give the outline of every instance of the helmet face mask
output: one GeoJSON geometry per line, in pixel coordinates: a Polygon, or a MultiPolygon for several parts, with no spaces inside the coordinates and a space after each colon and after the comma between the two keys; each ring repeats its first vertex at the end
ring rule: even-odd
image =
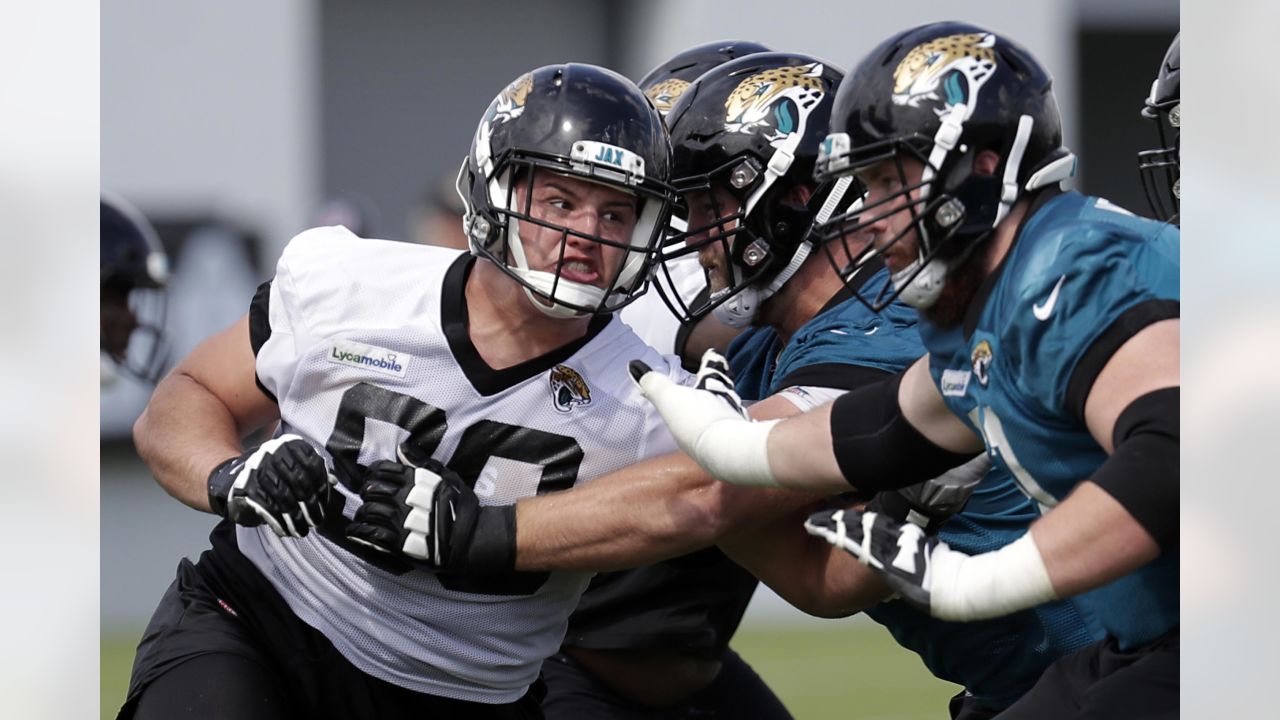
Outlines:
{"type": "Polygon", "coordinates": [[[1172,41],[1141,112],[1142,116],[1155,124],[1158,143],[1156,148],[1145,150],[1138,153],[1139,172],[1143,190],[1154,217],[1161,220],[1178,223],[1180,210],[1180,33],[1172,41]]]}
{"type": "Polygon", "coordinates": [[[896,169],[897,191],[889,196],[873,192],[874,200],[850,212],[833,215],[815,229],[823,241],[842,240],[843,255],[857,265],[890,252],[914,237],[916,247],[912,262],[894,267],[892,287],[874,298],[857,296],[878,312],[897,298],[924,310],[938,300],[950,272],[961,265],[998,227],[1025,191],[1036,190],[1072,176],[1076,159],[1061,145],[1061,126],[1050,75],[1022,48],[995,33],[961,23],[936,23],[907,30],[882,43],[862,60],[835,98],[830,133],[822,146],[815,173],[818,180],[829,182],[879,164],[896,169]],[[906,227],[854,253],[850,247],[866,241],[865,230],[899,212],[910,216],[906,227]],[[920,163],[919,179],[909,178],[903,160],[920,163]]]}
{"type": "Polygon", "coordinates": [[[707,298],[691,303],[666,290],[666,282],[655,283],[674,315],[688,323],[713,312],[720,321],[738,328],[751,323],[760,306],[791,278],[812,249],[807,236],[815,208],[826,196],[826,188],[814,188],[812,170],[830,111],[832,96],[844,73],[810,56],[779,53],[757,53],[717,66],[695,80],[666,115],[675,153],[674,185],[688,212],[687,228],[672,235],[662,251],[658,277],[672,281],[671,264],[685,261],[699,251],[720,275],[713,279],[709,273],[707,298]],[[720,248],[715,254],[707,250],[714,245],[720,248]]]}
{"type": "Polygon", "coordinates": [[[660,117],[636,86],[611,71],[587,65],[568,64],[541,68],[521,76],[498,95],[481,121],[470,152],[459,173],[458,190],[465,203],[464,221],[473,253],[494,263],[523,287],[533,305],[553,317],[568,318],[616,311],[646,291],[656,245],[664,234],[673,197],[669,186],[670,146],[660,117]],[[635,225],[627,237],[611,237],[558,223],[532,210],[535,189],[559,177],[608,187],[636,198],[635,225]],[[623,250],[617,268],[597,268],[599,277],[612,276],[607,284],[579,282],[565,276],[565,260],[575,243],[597,243],[601,257],[611,249],[623,250]],[[531,266],[530,238],[522,237],[522,226],[544,241],[548,231],[559,235],[558,262],[548,269],[531,266]]]}
{"type": "Polygon", "coordinates": [[[119,198],[104,195],[100,204],[100,347],[104,356],[102,381],[107,383],[117,369],[146,383],[155,384],[167,368],[170,350],[166,333],[168,262],[153,228],[139,212],[119,198]]]}
{"type": "MultiPolygon", "coordinates": [[[[751,321],[760,301],[756,285],[765,279],[774,265],[770,247],[747,228],[746,193],[736,190],[731,178],[755,178],[758,174],[758,164],[749,158],[735,158],[706,174],[681,178],[677,190],[687,214],[686,229],[672,234],[669,244],[662,252],[661,274],[667,272],[667,263],[680,261],[693,254],[707,258],[703,268],[709,294],[704,304],[692,308],[677,295],[662,295],[677,317],[685,321],[697,319],[710,312],[717,312],[717,318],[733,327],[743,327],[751,321]]],[[[662,294],[670,283],[654,283],[662,294]]]]}
{"type": "MultiPolygon", "coordinates": [[[[954,236],[968,225],[966,206],[950,194],[930,195],[943,169],[933,165],[918,135],[872,143],[841,159],[845,163],[840,170],[821,169],[832,177],[853,178],[860,195],[859,201],[814,228],[829,261],[842,277],[851,278],[857,269],[873,261],[886,259],[900,244],[913,258],[907,265],[891,270],[891,283],[883,286],[874,297],[858,297],[877,313],[899,297],[914,307],[925,309],[938,300],[948,270],[964,260],[977,243],[960,247],[952,242],[954,236]],[[940,251],[945,248],[959,251],[943,256],[940,251]],[[886,183],[892,187],[888,192],[881,189],[886,183]]],[[[990,226],[969,227],[971,233],[985,233],[990,226]]],[[[829,136],[828,141],[839,141],[829,136]]]]}

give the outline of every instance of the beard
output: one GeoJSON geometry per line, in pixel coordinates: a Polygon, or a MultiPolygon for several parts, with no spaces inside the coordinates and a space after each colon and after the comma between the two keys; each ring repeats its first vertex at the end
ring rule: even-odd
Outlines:
{"type": "Polygon", "coordinates": [[[994,244],[989,236],[978,241],[979,245],[962,260],[959,265],[948,273],[945,284],[936,301],[932,306],[921,311],[921,315],[932,325],[941,329],[951,329],[957,327],[963,320],[979,288],[988,275],[984,270],[994,244]]]}

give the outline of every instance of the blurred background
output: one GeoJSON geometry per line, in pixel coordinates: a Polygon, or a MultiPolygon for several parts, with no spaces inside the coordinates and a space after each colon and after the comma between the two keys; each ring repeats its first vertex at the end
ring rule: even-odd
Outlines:
{"type": "MultiPolygon", "coordinates": [[[[1155,145],[1155,130],[1137,114],[1162,56],[1180,23],[1176,0],[1043,0],[1034,4],[1005,2],[850,3],[839,0],[795,0],[782,4],[760,0],[577,0],[418,2],[411,0],[295,0],[176,3],[159,0],[113,0],[100,6],[101,186],[131,200],[154,221],[173,265],[167,330],[177,358],[245,312],[255,285],[271,276],[275,258],[291,236],[312,225],[342,223],[364,235],[414,242],[461,242],[452,182],[480,115],[497,91],[523,71],[554,62],[577,61],[608,66],[634,79],[685,47],[726,37],[758,41],[776,49],[810,53],[846,69],[893,31],[932,20],[962,19],[1005,33],[1031,50],[1054,75],[1068,143],[1081,158],[1078,187],[1145,214],[1135,160],[1137,150],[1155,145]]],[[[100,393],[102,716],[111,716],[121,700],[134,644],[181,556],[202,551],[214,518],[186,509],[156,487],[133,451],[128,429],[147,399],[148,389],[126,377],[100,393]]],[[[939,717],[953,688],[929,677],[917,659],[896,648],[883,630],[864,620],[820,621],[802,617],[762,590],[736,644],[800,717],[939,717]]]]}

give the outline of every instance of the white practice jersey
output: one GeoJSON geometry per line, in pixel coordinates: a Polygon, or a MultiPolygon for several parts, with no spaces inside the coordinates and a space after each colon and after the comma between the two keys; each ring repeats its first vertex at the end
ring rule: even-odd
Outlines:
{"type": "Polygon", "coordinates": [[[661,269],[657,270],[649,290],[633,302],[623,307],[618,313],[622,320],[631,327],[642,340],[665,355],[674,354],[676,337],[680,327],[679,321],[669,308],[653,284],[661,283],[666,291],[676,293],[686,305],[690,305],[707,284],[705,272],[699,263],[697,253],[690,253],[668,261],[665,272],[661,269]]]}
{"type": "MultiPolygon", "coordinates": [[[[361,502],[353,489],[360,466],[397,457],[397,446],[411,459],[434,456],[473,483],[482,505],[508,504],[537,493],[563,489],[676,448],[660,417],[630,380],[626,364],[637,357],[683,383],[688,375],[646,345],[618,319],[599,318],[586,338],[544,357],[496,372],[485,365],[468,337],[463,288],[473,257],[437,247],[359,238],[340,226],[304,231],[287,245],[268,292],[260,291],[250,315],[259,382],[280,402],[281,429],[305,437],[334,467],[350,518],[361,502]]],[[[314,532],[302,539],[281,539],[263,527],[237,529],[240,549],[263,571],[298,616],[327,636],[345,657],[368,674],[420,692],[484,703],[516,701],[537,677],[542,660],[558,650],[569,615],[590,578],[589,573],[524,573],[481,580],[442,577],[403,565],[365,562],[339,534],[314,532]]]]}

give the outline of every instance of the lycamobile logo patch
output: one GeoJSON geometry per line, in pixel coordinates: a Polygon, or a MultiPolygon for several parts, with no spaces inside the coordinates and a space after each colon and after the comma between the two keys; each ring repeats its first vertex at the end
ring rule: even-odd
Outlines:
{"type": "Polygon", "coordinates": [[[329,350],[327,360],[334,363],[367,369],[404,378],[407,367],[412,360],[412,356],[375,346],[343,341],[334,344],[329,350]]]}

